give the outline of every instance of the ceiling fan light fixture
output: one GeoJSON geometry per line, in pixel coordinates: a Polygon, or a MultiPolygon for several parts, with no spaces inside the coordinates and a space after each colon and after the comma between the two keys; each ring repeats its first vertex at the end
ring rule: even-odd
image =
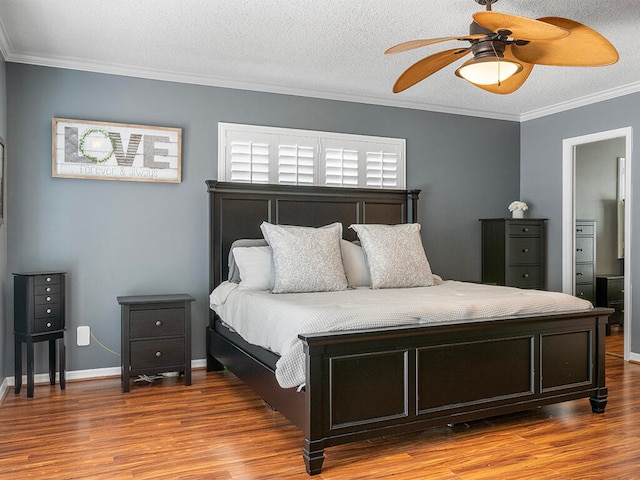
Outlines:
{"type": "Polygon", "coordinates": [[[519,63],[508,59],[493,56],[491,57],[475,58],[467,62],[456,70],[455,74],[459,77],[463,78],[471,83],[479,85],[487,85],[498,84],[523,70],[523,66],[519,63]]]}

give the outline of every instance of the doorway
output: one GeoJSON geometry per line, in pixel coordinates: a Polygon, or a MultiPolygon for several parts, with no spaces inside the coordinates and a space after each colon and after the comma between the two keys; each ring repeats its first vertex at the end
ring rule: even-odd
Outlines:
{"type": "MultiPolygon", "coordinates": [[[[576,242],[575,234],[576,210],[576,152],[579,146],[606,140],[622,138],[624,142],[624,159],[625,174],[621,179],[621,186],[626,192],[622,218],[624,218],[624,245],[631,245],[631,231],[630,224],[632,205],[631,178],[632,156],[631,146],[632,128],[628,127],[563,140],[563,198],[562,231],[563,245],[562,250],[563,274],[562,283],[564,292],[574,295],[576,272],[575,262],[576,242]]],[[[630,360],[631,317],[631,267],[631,250],[627,248],[624,255],[624,301],[625,305],[623,326],[624,336],[624,360],[630,360]]]]}

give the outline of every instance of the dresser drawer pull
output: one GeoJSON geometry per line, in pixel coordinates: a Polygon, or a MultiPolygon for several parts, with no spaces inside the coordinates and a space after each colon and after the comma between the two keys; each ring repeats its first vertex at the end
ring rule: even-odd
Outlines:
{"type": "Polygon", "coordinates": [[[580,292],[579,295],[580,297],[584,297],[584,292],[580,292]]]}
{"type": "Polygon", "coordinates": [[[524,232],[529,232],[529,228],[526,227],[521,230],[524,232]]]}
{"type": "Polygon", "coordinates": [[[578,228],[577,227],[576,232],[579,233],[583,232],[583,229],[582,228],[578,228]]]}
{"type": "Polygon", "coordinates": [[[51,287],[46,287],[46,292],[49,292],[47,293],[51,292],[51,287]]]}
{"type": "Polygon", "coordinates": [[[529,249],[527,248],[523,248],[522,251],[524,253],[528,253],[529,251],[529,249]]]}
{"type": "Polygon", "coordinates": [[[162,325],[162,321],[158,320],[155,323],[156,326],[160,327],[162,325]]]}
{"type": "Polygon", "coordinates": [[[46,308],[46,313],[50,314],[51,312],[52,314],[52,311],[49,307],[47,310],[46,308]]]}
{"type": "Polygon", "coordinates": [[[52,325],[51,322],[47,322],[46,325],[49,329],[52,325]]]}
{"type": "Polygon", "coordinates": [[[576,252],[583,252],[583,249],[581,248],[576,248],[576,252]]]}
{"type": "Polygon", "coordinates": [[[49,302],[51,301],[51,297],[46,297],[46,301],[49,302]]]}
{"type": "Polygon", "coordinates": [[[530,274],[526,273],[522,275],[523,278],[527,278],[530,276],[528,275],[530,274]]]}
{"type": "Polygon", "coordinates": [[[583,272],[578,272],[577,271],[576,276],[582,276],[583,274],[583,272]]]}
{"type": "Polygon", "coordinates": [[[51,280],[51,277],[47,277],[46,280],[46,282],[51,282],[52,278],[51,280]]]}
{"type": "Polygon", "coordinates": [[[155,355],[155,356],[159,358],[160,356],[161,358],[162,353],[159,351],[157,351],[155,355]]]}

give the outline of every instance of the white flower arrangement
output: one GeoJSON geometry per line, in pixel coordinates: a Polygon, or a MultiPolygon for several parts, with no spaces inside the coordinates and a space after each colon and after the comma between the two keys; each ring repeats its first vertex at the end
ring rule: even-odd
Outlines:
{"type": "Polygon", "coordinates": [[[514,201],[509,205],[508,209],[512,212],[517,210],[521,211],[525,211],[528,210],[528,206],[525,202],[519,201],[514,201]]]}

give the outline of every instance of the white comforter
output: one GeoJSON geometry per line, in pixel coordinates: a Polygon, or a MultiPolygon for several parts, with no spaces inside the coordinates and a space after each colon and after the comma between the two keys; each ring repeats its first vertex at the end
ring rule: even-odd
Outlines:
{"type": "Polygon", "coordinates": [[[493,317],[549,313],[593,308],[590,302],[562,293],[501,287],[453,281],[439,281],[436,286],[413,288],[372,290],[366,287],[334,292],[287,294],[272,294],[266,291],[243,290],[236,284],[224,282],[210,294],[210,306],[224,321],[250,343],[267,348],[281,356],[276,365],[276,379],[283,388],[297,387],[305,383],[305,366],[302,342],[298,339],[299,334],[373,328],[396,325],[430,323],[463,320],[480,320],[493,317]]]}

